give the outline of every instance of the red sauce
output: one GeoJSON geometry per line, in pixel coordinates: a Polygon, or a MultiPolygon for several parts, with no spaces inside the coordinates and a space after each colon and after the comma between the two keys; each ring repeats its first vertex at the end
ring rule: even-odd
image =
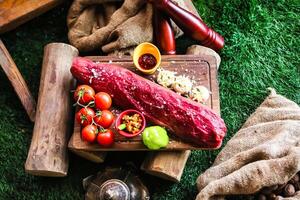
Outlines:
{"type": "Polygon", "coordinates": [[[138,62],[141,68],[146,69],[144,70],[149,70],[155,67],[157,63],[157,62],[156,58],[151,54],[147,53],[139,57],[138,62]]]}

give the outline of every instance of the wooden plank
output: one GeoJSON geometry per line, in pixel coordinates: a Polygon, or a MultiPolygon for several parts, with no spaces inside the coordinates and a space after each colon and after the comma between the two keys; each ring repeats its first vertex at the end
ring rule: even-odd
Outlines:
{"type": "MultiPolygon", "coordinates": [[[[207,87],[212,93],[211,98],[208,100],[207,105],[208,106],[218,113],[219,113],[220,109],[219,104],[219,93],[217,79],[216,61],[214,57],[210,56],[181,55],[167,55],[162,57],[162,62],[161,66],[166,69],[173,71],[175,71],[179,74],[184,74],[188,76],[193,79],[196,83],[196,85],[203,85],[207,87]]],[[[116,134],[116,141],[114,145],[109,148],[105,148],[100,146],[96,144],[90,144],[81,140],[80,133],[80,125],[75,122],[73,134],[70,140],[68,145],[71,150],[100,151],[145,151],[149,150],[143,144],[140,136],[135,137],[130,139],[122,137],[113,129],[116,134]]],[[[118,64],[137,73],[138,73],[133,66],[131,57],[126,56],[120,57],[107,56],[103,57],[87,57],[96,62],[109,63],[113,63],[118,64]]],[[[164,150],[182,150],[201,149],[198,147],[181,141],[177,138],[170,134],[172,136],[168,145],[164,150]]],[[[144,76],[153,81],[158,73],[150,76],[144,76]]]]}
{"type": "Polygon", "coordinates": [[[31,121],[34,122],[35,118],[35,113],[36,103],[30,92],[26,83],[16,65],[13,60],[8,51],[1,40],[0,38],[0,64],[5,73],[12,85],[21,102],[27,113],[31,121]]]}
{"type": "Polygon", "coordinates": [[[44,54],[38,101],[36,118],[30,147],[25,165],[25,171],[31,174],[41,176],[48,176],[59,177],[67,175],[68,167],[68,158],[67,143],[68,143],[71,121],[71,114],[72,104],[70,96],[70,92],[73,88],[74,79],[69,71],[74,57],[78,55],[78,50],[70,45],[62,43],[49,43],[44,49],[44,54]]]}
{"type": "Polygon", "coordinates": [[[64,1],[65,0],[0,0],[0,33],[3,33],[11,30],[22,24],[43,13],[51,9],[64,1]]]}

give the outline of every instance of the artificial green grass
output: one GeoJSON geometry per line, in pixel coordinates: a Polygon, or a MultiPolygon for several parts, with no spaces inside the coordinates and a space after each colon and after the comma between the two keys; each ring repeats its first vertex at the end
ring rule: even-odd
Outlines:
{"type": "MultiPolygon", "coordinates": [[[[268,94],[267,87],[272,87],[295,102],[300,103],[300,86],[299,29],[300,21],[299,17],[300,9],[299,1],[271,0],[257,0],[241,1],[237,0],[223,1],[219,0],[209,1],[198,0],[194,1],[204,21],[224,36],[226,41],[226,46],[221,53],[222,62],[219,74],[221,106],[222,115],[228,127],[228,133],[224,143],[235,133],[247,118],[263,100],[268,94]]],[[[71,154],[69,173],[66,178],[45,178],[28,175],[24,172],[24,165],[30,143],[33,125],[28,118],[3,71],[0,69],[0,120],[0,199],[82,199],[84,194],[81,184],[82,178],[96,172],[108,164],[121,164],[127,161],[132,161],[139,165],[144,157],[144,153],[115,153],[109,154],[106,164],[94,164],[71,154]]],[[[67,31],[65,20],[69,2],[23,25],[15,30],[1,36],[28,84],[36,99],[38,93],[39,81],[44,45],[50,42],[67,42],[67,31]]],[[[211,165],[218,151],[194,151],[187,163],[182,179],[178,185],[147,175],[143,175],[150,190],[152,199],[173,200],[194,199],[197,193],[195,182],[197,176],[211,165]]],[[[183,53],[187,46],[196,42],[184,38],[179,40],[178,50],[183,53]]]]}

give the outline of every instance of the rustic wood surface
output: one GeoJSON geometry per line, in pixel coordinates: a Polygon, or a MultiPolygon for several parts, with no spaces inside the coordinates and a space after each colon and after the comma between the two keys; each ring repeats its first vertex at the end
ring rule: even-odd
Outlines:
{"type": "Polygon", "coordinates": [[[22,24],[43,13],[51,9],[64,1],[65,0],[0,0],[0,33],[3,33],[11,30],[22,24]]]}
{"type": "Polygon", "coordinates": [[[35,175],[59,177],[67,175],[68,167],[67,143],[69,138],[69,133],[71,130],[71,113],[72,104],[70,96],[70,91],[73,89],[74,81],[70,72],[73,58],[78,55],[78,50],[72,46],[62,43],[51,43],[46,46],[44,50],[44,54],[41,78],[38,101],[36,119],[32,139],[25,166],[25,172],[35,175]]]}
{"type": "Polygon", "coordinates": [[[92,151],[88,151],[76,150],[75,149],[71,150],[71,151],[79,156],[84,158],[90,161],[97,163],[103,163],[105,160],[107,153],[107,152],[92,151]]]}
{"type": "Polygon", "coordinates": [[[187,151],[175,151],[153,152],[149,152],[141,166],[141,170],[142,170],[149,174],[168,180],[175,182],[179,182],[181,178],[185,165],[189,156],[191,152],[190,150],[185,150],[187,151]]]}
{"type": "MultiPolygon", "coordinates": [[[[210,56],[181,55],[180,55],[175,55],[171,56],[163,56],[161,66],[168,70],[175,71],[179,74],[184,74],[188,76],[196,82],[196,85],[203,85],[207,87],[212,93],[211,97],[206,104],[216,112],[219,113],[220,109],[219,98],[219,94],[217,78],[217,74],[216,61],[214,57],[210,56]]],[[[149,150],[143,144],[140,136],[135,137],[131,139],[126,138],[116,133],[116,138],[115,142],[113,146],[109,148],[105,148],[100,146],[96,144],[90,144],[82,140],[80,136],[80,125],[75,122],[73,134],[70,140],[68,145],[71,150],[98,151],[145,151],[149,150]]],[[[139,74],[133,67],[132,61],[131,57],[126,56],[122,57],[104,56],[106,57],[88,57],[95,61],[106,63],[112,63],[117,64],[134,71],[139,74]]],[[[170,142],[167,147],[162,150],[182,150],[201,149],[201,148],[181,141],[171,135],[170,142]]],[[[151,80],[154,80],[157,74],[145,77],[151,80]]],[[[112,130],[115,132],[117,130],[112,130]]]]}
{"type": "Polygon", "coordinates": [[[0,41],[0,64],[2,68],[12,85],[21,102],[29,117],[33,123],[35,119],[35,115],[36,103],[30,92],[26,83],[17,67],[5,46],[1,40],[0,41]]]}

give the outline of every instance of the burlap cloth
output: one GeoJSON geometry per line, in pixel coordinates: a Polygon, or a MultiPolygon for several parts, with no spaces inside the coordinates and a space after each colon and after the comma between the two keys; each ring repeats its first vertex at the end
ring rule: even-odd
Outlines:
{"type": "MultiPolygon", "coordinates": [[[[277,94],[272,88],[271,93],[250,117],[236,134],[227,144],[217,157],[212,167],[207,170],[197,178],[197,186],[200,192],[197,196],[196,200],[220,199],[224,199],[226,195],[243,194],[252,194],[257,192],[262,188],[285,183],[293,177],[300,169],[300,109],[298,105],[282,96],[277,94]]],[[[285,199],[300,199],[299,191],[296,196],[285,199]]]]}
{"type": "MultiPolygon", "coordinates": [[[[101,50],[105,53],[112,54],[130,54],[135,46],[143,42],[152,42],[153,38],[153,28],[152,23],[153,9],[151,4],[146,3],[146,0],[74,0],[74,1],[70,8],[67,19],[67,23],[69,30],[68,36],[70,43],[81,51],[101,50]]],[[[179,5],[185,9],[189,10],[195,14],[196,10],[192,9],[191,7],[187,7],[188,4],[183,0],[173,0],[179,5]]],[[[176,37],[182,36],[182,31],[173,23],[172,24],[176,37]]]]}

